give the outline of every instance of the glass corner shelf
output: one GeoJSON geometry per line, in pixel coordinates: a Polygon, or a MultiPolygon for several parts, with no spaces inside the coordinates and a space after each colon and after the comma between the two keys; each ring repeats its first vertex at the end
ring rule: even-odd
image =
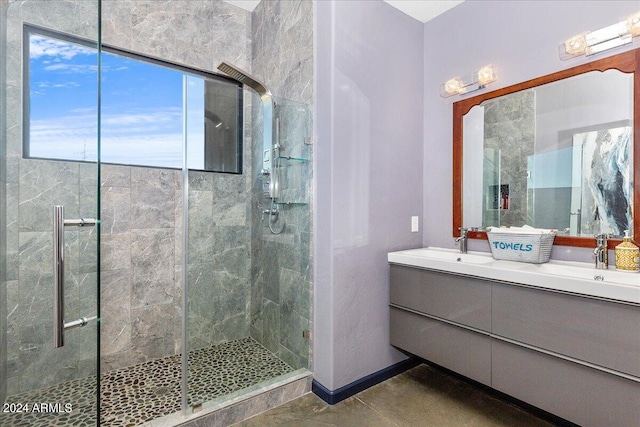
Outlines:
{"type": "Polygon", "coordinates": [[[294,201],[280,200],[276,200],[275,203],[279,205],[299,206],[303,206],[308,204],[308,202],[304,201],[294,201]]]}
{"type": "Polygon", "coordinates": [[[295,162],[307,163],[311,160],[307,158],[292,157],[290,156],[279,156],[274,159],[279,160],[285,160],[293,162],[295,162]]]}
{"type": "Polygon", "coordinates": [[[281,206],[301,206],[308,205],[309,201],[310,189],[309,185],[310,179],[310,170],[309,168],[310,162],[308,158],[288,156],[282,156],[275,157],[274,171],[277,175],[279,185],[278,198],[275,203],[281,206]]]}

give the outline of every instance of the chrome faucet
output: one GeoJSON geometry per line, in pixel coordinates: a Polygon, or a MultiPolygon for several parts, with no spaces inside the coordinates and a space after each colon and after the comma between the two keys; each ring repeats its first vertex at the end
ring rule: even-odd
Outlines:
{"type": "Polygon", "coordinates": [[[608,253],[607,242],[608,236],[605,232],[601,234],[595,235],[596,242],[596,246],[594,250],[595,262],[595,269],[608,269],[608,253]]]}
{"type": "Polygon", "coordinates": [[[460,236],[459,237],[455,239],[455,242],[460,244],[460,253],[467,253],[468,232],[468,228],[461,227],[459,228],[460,232],[460,236]]]}

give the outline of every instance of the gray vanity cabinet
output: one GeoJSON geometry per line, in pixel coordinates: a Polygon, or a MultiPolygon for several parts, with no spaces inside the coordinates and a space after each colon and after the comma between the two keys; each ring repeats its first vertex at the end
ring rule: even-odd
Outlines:
{"type": "Polygon", "coordinates": [[[390,310],[390,328],[391,344],[397,347],[455,371],[484,384],[490,385],[491,375],[491,343],[488,334],[491,324],[491,286],[490,282],[476,281],[470,282],[463,277],[395,265],[391,265],[390,310]],[[486,335],[479,330],[487,331],[486,335]]]}
{"type": "Polygon", "coordinates": [[[420,314],[393,307],[391,307],[390,316],[390,328],[391,344],[397,347],[477,381],[486,385],[491,385],[491,340],[489,336],[485,335],[439,321],[420,314]]]}
{"type": "Polygon", "coordinates": [[[640,383],[550,355],[499,340],[492,339],[492,380],[491,387],[546,411],[585,427],[630,427],[640,425],[640,383]]]}
{"type": "Polygon", "coordinates": [[[492,332],[500,336],[624,373],[640,378],[640,307],[619,303],[504,284],[494,283],[492,298],[492,332]]]}
{"type": "Polygon", "coordinates": [[[452,370],[537,407],[583,426],[640,426],[640,306],[532,287],[406,266],[390,264],[390,340],[392,345],[452,370]]]}
{"type": "Polygon", "coordinates": [[[467,277],[396,265],[390,265],[390,302],[395,305],[403,307],[461,324],[486,331],[491,331],[491,283],[480,280],[470,281],[467,277]]]}

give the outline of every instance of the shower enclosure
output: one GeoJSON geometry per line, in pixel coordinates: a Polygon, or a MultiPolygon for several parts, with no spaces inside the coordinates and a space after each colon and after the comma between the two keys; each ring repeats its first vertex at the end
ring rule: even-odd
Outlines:
{"type": "Polygon", "coordinates": [[[311,118],[308,95],[293,101],[277,96],[292,94],[275,83],[271,116],[266,115],[257,93],[214,69],[227,56],[244,68],[262,76],[281,65],[263,51],[260,34],[282,30],[265,26],[275,4],[296,32],[309,22],[303,18],[311,9],[307,2],[273,2],[248,13],[222,1],[192,2],[117,1],[81,0],[0,0],[0,382],[0,425],[142,425],[162,417],[170,426],[308,375],[310,365],[311,271],[311,118]],[[163,95],[173,86],[180,95],[178,103],[170,106],[151,83],[150,69],[138,68],[144,78],[132,83],[137,67],[151,67],[162,76],[163,95]],[[231,35],[222,41],[203,38],[213,31],[231,35]],[[215,63],[200,61],[210,50],[221,56],[215,63]],[[151,35],[156,19],[173,24],[151,35]],[[180,24],[181,17],[189,18],[193,29],[180,24]],[[119,85],[118,75],[126,76],[129,86],[119,85]],[[268,188],[275,182],[278,187],[277,199],[268,188]],[[193,16],[207,17],[193,24],[193,16]]]}

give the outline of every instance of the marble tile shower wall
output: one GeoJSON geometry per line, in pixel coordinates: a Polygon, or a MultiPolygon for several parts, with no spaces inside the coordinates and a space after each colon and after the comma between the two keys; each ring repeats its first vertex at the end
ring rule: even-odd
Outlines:
{"type": "Polygon", "coordinates": [[[313,4],[311,0],[280,0],[261,2],[253,12],[252,27],[252,47],[253,71],[254,75],[266,83],[274,95],[279,98],[311,105],[313,101],[313,4]]]}
{"type": "MultiPolygon", "coordinates": [[[[190,349],[250,334],[295,367],[307,367],[310,359],[308,341],[302,338],[302,330],[310,329],[311,257],[310,205],[286,207],[288,230],[282,236],[271,236],[260,218],[258,175],[262,146],[251,142],[252,122],[246,119],[244,175],[189,174],[189,337],[190,349]]],[[[84,0],[37,1],[21,0],[8,7],[6,79],[7,158],[6,209],[6,283],[0,290],[6,292],[7,312],[6,322],[8,395],[93,373],[96,353],[93,327],[70,331],[65,348],[54,352],[51,343],[51,204],[63,203],[69,216],[95,216],[96,171],[91,166],[77,163],[22,159],[21,75],[22,25],[24,21],[88,38],[96,32],[95,3],[84,0]]],[[[178,170],[104,165],[101,186],[103,200],[101,248],[102,314],[102,369],[112,369],[179,352],[182,287],[182,189],[178,170]]],[[[263,2],[253,15],[219,0],[164,1],[146,0],[103,0],[102,36],[105,44],[212,72],[220,61],[227,60],[260,76],[276,95],[311,105],[312,96],[312,1],[263,2]]],[[[73,313],[90,311],[96,303],[94,254],[96,233],[66,232],[69,267],[66,304],[73,313]]],[[[299,145],[300,155],[305,155],[299,139],[310,134],[293,126],[288,135],[300,135],[288,147],[299,145]]],[[[309,167],[302,178],[310,190],[311,171],[309,167]]],[[[245,111],[252,111],[251,96],[245,96],[245,111]]]]}
{"type": "MultiPolygon", "coordinates": [[[[51,293],[52,273],[51,204],[65,204],[66,216],[95,216],[96,171],[91,166],[77,163],[22,159],[21,75],[22,23],[27,22],[88,38],[97,32],[95,3],[82,0],[42,1],[25,0],[10,5],[8,18],[7,79],[7,228],[7,283],[3,288],[7,293],[8,393],[13,394],[48,384],[91,375],[95,365],[95,332],[91,327],[70,331],[64,348],[53,352],[51,318],[52,310],[51,293]]],[[[104,219],[102,241],[102,341],[103,369],[112,369],[180,351],[181,245],[176,233],[182,225],[180,181],[173,170],[104,166],[102,187],[104,219]]],[[[250,13],[216,0],[180,2],[132,1],[103,0],[103,43],[211,71],[221,59],[231,60],[241,66],[250,65],[250,13]]],[[[231,320],[217,318],[205,328],[202,323],[188,333],[193,334],[206,329],[210,334],[196,341],[199,345],[248,335],[249,268],[237,263],[227,270],[210,272],[211,280],[229,287],[228,283],[235,281],[241,285],[227,296],[217,295],[220,306],[233,306],[231,320]],[[245,307],[245,314],[240,313],[238,307],[245,307]],[[238,325],[244,315],[244,326],[238,325]]],[[[91,313],[95,304],[95,256],[88,250],[95,246],[95,234],[66,232],[69,272],[67,276],[66,305],[72,313],[91,313]]],[[[189,220],[197,224],[203,195],[208,194],[212,202],[211,211],[222,206],[213,196],[217,191],[232,212],[237,212],[236,202],[246,206],[250,178],[224,176],[218,180],[210,178],[207,189],[194,185],[189,197],[195,209],[189,220]]],[[[248,237],[243,245],[230,243],[214,255],[217,262],[236,253],[249,253],[248,237]]],[[[247,218],[246,214],[216,225],[234,228],[217,233],[220,238],[233,233],[236,242],[247,226],[238,224],[238,218],[247,218]]],[[[250,171],[250,143],[248,139],[245,157],[250,171]]],[[[195,280],[194,293],[206,281],[195,280]]],[[[193,313],[203,312],[206,307],[194,307],[193,313]]],[[[211,319],[212,309],[210,305],[205,309],[211,319]]],[[[200,253],[208,251],[200,241],[200,253]]],[[[194,265],[192,275],[200,275],[194,265]]]]}
{"type": "Polygon", "coordinates": [[[206,346],[249,336],[250,258],[251,229],[248,221],[250,208],[246,175],[210,174],[191,171],[189,175],[188,257],[188,343],[190,351],[200,349],[206,346]]]}
{"type": "MultiPolygon", "coordinates": [[[[52,262],[52,204],[64,204],[67,216],[95,217],[96,198],[90,196],[97,189],[96,169],[79,163],[53,162],[21,158],[22,136],[22,22],[44,26],[91,39],[97,34],[97,2],[14,1],[8,4],[6,12],[6,56],[3,62],[6,81],[4,86],[6,103],[4,128],[6,132],[6,209],[5,213],[6,249],[6,280],[7,376],[7,395],[14,394],[55,382],[86,376],[93,372],[96,363],[95,324],[66,333],[64,347],[55,351],[52,342],[53,329],[52,322],[53,305],[52,300],[53,267],[52,262]]],[[[87,248],[95,247],[96,234],[89,231],[65,233],[68,271],[67,277],[65,317],[85,315],[95,312],[95,286],[97,273],[93,259],[83,258],[87,248]]]]}
{"type": "MultiPolygon", "coordinates": [[[[281,205],[286,224],[285,232],[278,235],[271,234],[267,225],[267,219],[261,220],[261,209],[268,208],[268,199],[262,195],[262,182],[259,176],[261,153],[256,146],[253,153],[254,169],[252,195],[252,227],[251,336],[294,368],[310,367],[311,347],[308,339],[302,337],[303,330],[311,329],[311,295],[312,291],[311,272],[311,192],[312,172],[311,163],[300,169],[299,178],[306,188],[308,205],[281,205]]],[[[253,47],[252,72],[266,84],[277,97],[299,102],[301,104],[282,104],[280,108],[284,155],[311,158],[311,147],[304,145],[304,137],[311,137],[310,107],[312,103],[313,61],[313,11],[312,2],[308,0],[261,2],[253,13],[252,29],[253,47]],[[301,109],[307,110],[300,116],[301,109]]],[[[260,138],[260,124],[256,122],[254,128],[256,139],[260,138]]]]}
{"type": "MultiPolygon", "coordinates": [[[[160,169],[120,168],[120,176],[130,169],[131,185],[128,194],[126,186],[109,186],[103,179],[103,195],[107,186],[116,192],[103,198],[103,207],[112,201],[120,205],[116,212],[126,213],[127,200],[131,201],[131,218],[128,233],[126,224],[115,228],[114,239],[130,240],[131,256],[129,273],[102,270],[102,314],[109,317],[102,323],[108,338],[102,340],[104,368],[111,369],[181,352],[182,291],[183,287],[182,258],[183,196],[180,172],[160,169]],[[145,224],[139,225],[133,215],[142,208],[157,216],[145,224]],[[109,281],[115,281],[121,285],[106,295],[109,281]],[[147,187],[134,195],[135,186],[147,187]],[[133,243],[139,236],[144,239],[133,243]]],[[[187,269],[189,281],[188,302],[188,336],[189,350],[196,350],[207,345],[248,336],[249,273],[250,229],[247,220],[251,135],[246,132],[244,175],[230,175],[190,172],[188,200],[189,211],[188,236],[189,263],[187,269]]],[[[154,0],[103,0],[103,43],[191,67],[211,71],[224,59],[244,68],[250,66],[251,44],[250,32],[251,14],[220,0],[200,0],[159,2],[154,0]]],[[[245,109],[250,109],[251,97],[245,95],[245,109]]]]}
{"type": "MultiPolygon", "coordinates": [[[[5,67],[0,66],[0,403],[5,401],[7,388],[7,324],[6,277],[6,165],[6,86],[5,67]]],[[[0,64],[6,64],[6,0],[0,0],[0,64]]]]}
{"type": "Polygon", "coordinates": [[[221,61],[226,60],[242,68],[248,69],[251,64],[251,14],[228,3],[218,0],[159,1],[155,0],[103,0],[102,33],[103,43],[136,52],[204,70],[215,71],[217,66],[221,61]]]}
{"type": "Polygon", "coordinates": [[[502,185],[509,185],[509,208],[505,210],[492,210],[488,209],[484,212],[483,225],[498,225],[494,222],[485,224],[485,218],[495,218],[499,215],[500,225],[514,225],[519,226],[532,223],[527,216],[528,209],[527,176],[527,156],[533,155],[535,144],[535,93],[531,91],[526,91],[514,97],[500,98],[485,105],[484,132],[485,148],[495,148],[500,150],[500,181],[502,185]]]}
{"type": "MultiPolygon", "coordinates": [[[[181,352],[182,328],[182,270],[183,196],[181,170],[104,165],[102,179],[101,301],[102,330],[102,363],[106,371],[181,352]]],[[[245,176],[190,172],[188,205],[189,261],[188,330],[189,350],[196,350],[208,345],[248,336],[248,308],[249,277],[248,254],[249,231],[245,219],[246,203],[245,176]]]]}
{"type": "Polygon", "coordinates": [[[176,249],[176,205],[182,201],[177,199],[178,187],[181,178],[180,171],[176,170],[109,165],[103,165],[101,188],[102,203],[101,252],[101,367],[106,371],[173,354],[179,349],[181,333],[181,288],[175,281],[176,249]]]}

